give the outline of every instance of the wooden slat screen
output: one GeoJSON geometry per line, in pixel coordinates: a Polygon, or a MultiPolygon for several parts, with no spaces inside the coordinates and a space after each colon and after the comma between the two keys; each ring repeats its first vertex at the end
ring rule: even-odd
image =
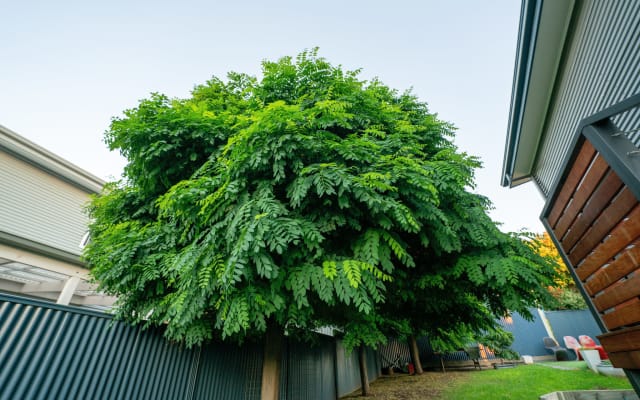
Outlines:
{"type": "Polygon", "coordinates": [[[560,245],[575,272],[591,301],[609,332],[599,337],[615,366],[632,369],[640,369],[640,203],[602,156],[586,138],[582,143],[564,181],[559,188],[554,201],[548,209],[548,215],[543,217],[556,240],[560,245]]]}

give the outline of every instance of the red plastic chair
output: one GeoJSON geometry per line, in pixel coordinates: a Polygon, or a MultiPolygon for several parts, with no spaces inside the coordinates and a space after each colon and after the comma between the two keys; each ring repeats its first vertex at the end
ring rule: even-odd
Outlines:
{"type": "Polygon", "coordinates": [[[601,359],[608,359],[608,356],[606,352],[603,348],[602,346],[596,344],[596,343],[590,336],[586,335],[580,335],[579,337],[579,341],[583,348],[589,348],[598,350],[601,359]]]}
{"type": "Polygon", "coordinates": [[[582,358],[580,352],[579,354],[579,349],[583,347],[574,336],[564,336],[563,339],[564,342],[566,347],[574,351],[576,356],[576,360],[581,360],[582,358]]]}

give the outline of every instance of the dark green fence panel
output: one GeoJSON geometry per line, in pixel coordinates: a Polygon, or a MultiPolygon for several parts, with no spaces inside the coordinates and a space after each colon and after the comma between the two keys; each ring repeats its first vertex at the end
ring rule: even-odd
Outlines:
{"type": "Polygon", "coordinates": [[[119,385],[116,398],[123,399],[163,399],[190,398],[194,379],[192,372],[195,367],[196,353],[199,349],[189,350],[165,340],[159,330],[139,331],[135,332],[135,345],[128,349],[130,355],[124,368],[123,379],[119,385]]]}
{"type": "Polygon", "coordinates": [[[282,374],[286,379],[286,383],[281,385],[280,399],[305,399],[332,400],[336,399],[336,381],[334,360],[335,356],[335,340],[330,337],[319,335],[316,343],[302,343],[290,339],[287,341],[286,364],[286,373],[282,374]]]}
{"type": "Polygon", "coordinates": [[[203,347],[200,355],[197,379],[194,394],[194,399],[222,400],[251,400],[260,398],[261,379],[263,355],[263,346],[247,343],[240,347],[230,344],[223,344],[213,343],[203,347]]]}
{"type": "Polygon", "coordinates": [[[0,388],[0,399],[49,399],[54,398],[119,399],[125,398],[148,399],[190,398],[190,383],[189,374],[195,359],[195,353],[170,344],[164,340],[158,331],[145,332],[121,323],[114,323],[108,315],[100,313],[5,295],[0,295],[0,388]]]}
{"type": "MultiPolygon", "coordinates": [[[[215,343],[191,349],[170,343],[164,339],[160,329],[143,330],[113,320],[105,314],[75,307],[61,306],[41,301],[0,294],[0,399],[45,399],[62,398],[85,399],[161,399],[256,400],[260,398],[263,349],[261,344],[246,343],[242,346],[215,343]]],[[[287,339],[283,357],[281,387],[281,399],[332,400],[360,388],[359,372],[356,352],[347,355],[340,341],[328,336],[320,335],[315,346],[287,339]]],[[[370,380],[375,380],[380,375],[380,359],[377,352],[370,349],[367,353],[367,363],[370,380]]]]}
{"type": "Polygon", "coordinates": [[[369,380],[372,382],[376,379],[381,375],[381,361],[379,352],[368,347],[366,356],[368,376],[369,380]]]}
{"type": "Polygon", "coordinates": [[[341,397],[350,393],[361,387],[357,355],[356,351],[348,353],[342,344],[342,341],[337,340],[336,353],[336,370],[338,395],[341,397]]]}

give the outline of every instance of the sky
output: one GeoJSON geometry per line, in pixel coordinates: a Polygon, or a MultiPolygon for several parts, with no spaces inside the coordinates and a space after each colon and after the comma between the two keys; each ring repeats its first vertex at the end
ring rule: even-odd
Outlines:
{"type": "Polygon", "coordinates": [[[461,150],[479,157],[485,166],[476,172],[477,192],[490,198],[494,206],[490,216],[502,224],[502,230],[544,232],[539,217],[544,199],[532,182],[513,189],[501,188],[500,181],[510,103],[520,10],[519,0],[466,1],[398,0],[393,1],[327,0],[315,3],[296,0],[175,1],[115,0],[100,2],[63,0],[58,1],[0,0],[0,98],[0,124],[105,180],[118,179],[126,162],[119,154],[110,152],[102,140],[111,120],[155,91],[177,98],[188,97],[192,88],[214,76],[224,78],[230,70],[259,76],[261,61],[293,56],[308,48],[320,47],[319,55],[347,69],[362,68],[362,79],[377,77],[388,86],[403,91],[410,88],[431,110],[457,127],[455,143],[461,150]]]}

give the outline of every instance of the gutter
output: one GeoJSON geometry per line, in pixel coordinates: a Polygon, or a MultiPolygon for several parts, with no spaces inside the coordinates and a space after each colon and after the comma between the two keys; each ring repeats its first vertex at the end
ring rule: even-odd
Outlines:
{"type": "Polygon", "coordinates": [[[0,149],[19,159],[28,163],[90,194],[100,193],[105,182],[99,178],[69,162],[1,125],[0,126],[0,149]]]}
{"type": "Polygon", "coordinates": [[[522,5],[515,65],[507,137],[503,162],[501,185],[511,187],[529,181],[530,177],[513,182],[512,180],[517,152],[517,146],[520,140],[522,121],[526,104],[525,102],[529,86],[538,30],[542,8],[544,0],[523,0],[522,5]]]}
{"type": "Polygon", "coordinates": [[[0,231],[0,244],[3,244],[12,247],[30,252],[57,260],[69,263],[80,267],[87,268],[87,266],[79,254],[76,254],[27,239],[8,233],[0,231]]]}

